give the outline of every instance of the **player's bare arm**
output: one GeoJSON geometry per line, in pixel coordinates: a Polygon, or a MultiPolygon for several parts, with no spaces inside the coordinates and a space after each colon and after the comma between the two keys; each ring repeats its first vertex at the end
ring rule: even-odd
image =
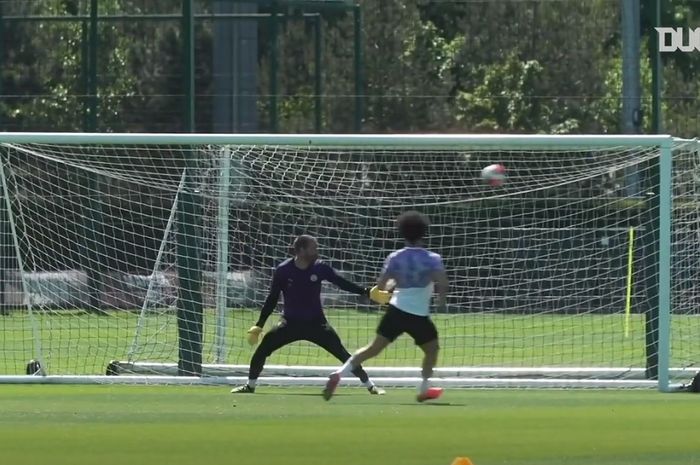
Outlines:
{"type": "Polygon", "coordinates": [[[390,291],[392,286],[390,286],[391,282],[395,281],[395,277],[389,272],[385,272],[380,275],[377,281],[377,287],[382,290],[386,291],[390,291]]]}
{"type": "Polygon", "coordinates": [[[433,272],[432,278],[435,285],[435,290],[437,294],[437,298],[435,304],[439,312],[445,311],[446,305],[446,301],[447,295],[449,288],[449,282],[446,271],[443,269],[441,270],[437,270],[433,272]]]}

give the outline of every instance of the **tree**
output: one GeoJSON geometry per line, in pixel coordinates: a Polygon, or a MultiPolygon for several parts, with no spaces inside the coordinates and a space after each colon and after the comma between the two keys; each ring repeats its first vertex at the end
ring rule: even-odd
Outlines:
{"type": "MultiPolygon", "coordinates": [[[[363,37],[365,64],[364,72],[365,110],[364,132],[377,132],[439,131],[451,123],[449,93],[454,86],[449,70],[460,39],[454,41],[446,40],[438,35],[435,26],[421,19],[419,9],[414,2],[406,2],[398,0],[370,0],[362,3],[364,22],[363,37]]],[[[352,64],[351,17],[329,30],[326,41],[330,56],[326,65],[326,89],[329,94],[340,96],[331,100],[329,114],[333,116],[331,127],[333,131],[345,132],[352,127],[352,112],[348,111],[354,99],[352,64]]]]}
{"type": "Polygon", "coordinates": [[[536,60],[520,61],[513,53],[505,58],[504,62],[489,66],[482,65],[477,73],[483,76],[482,83],[477,85],[471,92],[465,91],[459,92],[456,101],[457,119],[476,132],[498,133],[503,132],[520,132],[567,133],[574,132],[581,126],[580,121],[572,118],[564,119],[559,118],[556,109],[551,107],[551,102],[539,98],[543,91],[541,83],[544,71],[541,65],[536,60]]]}

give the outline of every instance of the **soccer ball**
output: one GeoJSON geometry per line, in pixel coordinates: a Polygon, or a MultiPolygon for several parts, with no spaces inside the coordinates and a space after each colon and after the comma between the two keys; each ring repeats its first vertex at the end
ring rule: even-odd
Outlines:
{"type": "Polygon", "coordinates": [[[482,169],[481,174],[481,178],[487,182],[491,186],[500,186],[504,183],[506,176],[506,170],[504,166],[500,164],[492,164],[482,169]]]}

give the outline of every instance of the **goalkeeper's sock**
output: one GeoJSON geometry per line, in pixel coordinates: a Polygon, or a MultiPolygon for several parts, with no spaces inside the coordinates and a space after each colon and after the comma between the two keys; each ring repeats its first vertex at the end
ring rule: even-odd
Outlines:
{"type": "Polygon", "coordinates": [[[375,386],[375,383],[369,379],[367,381],[363,383],[364,387],[365,387],[368,389],[370,389],[375,386]]]}
{"type": "Polygon", "coordinates": [[[249,387],[254,388],[255,388],[257,383],[257,379],[248,379],[247,384],[249,387]]]}
{"type": "Polygon", "coordinates": [[[337,374],[341,376],[341,377],[349,375],[355,368],[352,363],[354,357],[351,356],[342,366],[342,367],[334,372],[334,374],[337,374]]]}

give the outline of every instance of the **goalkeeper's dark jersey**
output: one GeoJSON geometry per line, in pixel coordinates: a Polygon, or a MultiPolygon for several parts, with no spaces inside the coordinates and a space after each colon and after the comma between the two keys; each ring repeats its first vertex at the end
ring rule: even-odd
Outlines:
{"type": "Polygon", "coordinates": [[[284,295],[283,316],[288,321],[307,321],[322,322],[326,321],[321,302],[321,295],[322,281],[331,282],[343,290],[357,294],[364,294],[364,289],[344,279],[329,265],[319,260],[305,269],[298,268],[292,258],[281,263],[275,270],[269,295],[261,313],[262,324],[277,303],[280,292],[284,295]]]}

